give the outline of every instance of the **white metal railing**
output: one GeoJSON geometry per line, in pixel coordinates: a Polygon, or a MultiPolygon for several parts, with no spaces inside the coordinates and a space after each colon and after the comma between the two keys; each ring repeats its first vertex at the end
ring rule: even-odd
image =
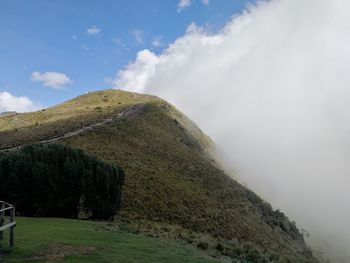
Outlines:
{"type": "Polygon", "coordinates": [[[15,216],[15,207],[12,205],[3,201],[0,201],[0,240],[4,239],[3,238],[3,231],[7,229],[10,229],[10,247],[14,247],[14,229],[16,225],[15,216]]]}

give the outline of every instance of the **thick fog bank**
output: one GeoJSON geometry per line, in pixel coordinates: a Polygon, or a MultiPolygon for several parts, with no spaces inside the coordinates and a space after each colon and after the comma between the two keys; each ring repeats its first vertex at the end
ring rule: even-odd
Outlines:
{"type": "Polygon", "coordinates": [[[350,211],[349,207],[350,193],[350,0],[273,0],[248,7],[244,13],[233,18],[220,32],[213,33],[191,24],[186,34],[174,42],[162,54],[157,55],[148,50],[140,50],[135,61],[118,73],[114,82],[116,88],[154,94],[170,101],[196,121],[203,130],[208,133],[225,153],[230,164],[248,185],[276,207],[281,209],[311,233],[314,246],[323,248],[330,257],[334,253],[338,259],[332,258],[332,262],[350,262],[350,258],[341,261],[341,257],[350,257],[350,211]],[[318,239],[328,242],[319,244],[318,239]]]}

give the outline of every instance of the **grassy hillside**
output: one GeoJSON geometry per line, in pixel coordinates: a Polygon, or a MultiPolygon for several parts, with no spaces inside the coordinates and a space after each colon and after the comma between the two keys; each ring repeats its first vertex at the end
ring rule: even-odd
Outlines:
{"type": "Polygon", "coordinates": [[[30,113],[25,113],[0,117],[0,133],[1,131],[0,142],[1,148],[11,147],[26,142],[34,142],[44,138],[51,138],[56,137],[77,129],[82,128],[97,122],[102,121],[111,116],[115,116],[132,105],[159,100],[158,98],[146,95],[142,96],[132,93],[118,92],[117,97],[114,90],[107,90],[107,91],[89,94],[80,96],[65,103],[46,109],[30,113]]]}
{"type": "Polygon", "coordinates": [[[102,115],[115,112],[128,106],[140,103],[154,101],[159,101],[157,97],[146,95],[141,95],[134,93],[119,92],[116,97],[116,90],[106,90],[106,91],[82,95],[62,104],[39,111],[30,113],[25,113],[0,117],[0,131],[8,131],[12,130],[38,126],[38,125],[49,124],[64,120],[68,120],[73,123],[76,124],[83,122],[93,115],[93,120],[98,119],[102,115]]]}
{"type": "MultiPolygon", "coordinates": [[[[123,205],[120,218],[132,223],[148,221],[153,224],[137,224],[141,230],[147,232],[155,223],[172,225],[221,240],[231,246],[249,243],[261,253],[276,253],[279,257],[288,256],[295,262],[312,259],[301,235],[295,226],[280,211],[273,211],[271,207],[250,191],[226,175],[215,161],[212,152],[212,144],[209,138],[203,134],[196,125],[172,106],[162,100],[152,96],[110,90],[88,94],[44,111],[0,118],[0,148],[14,147],[25,143],[59,137],[58,142],[82,149],[122,166],[126,172],[126,179],[123,196],[123,205]],[[80,132],[59,138],[65,133],[80,129],[80,132]],[[94,123],[102,123],[89,129],[83,128],[94,123]],[[102,122],[107,119],[111,121],[102,122]]],[[[233,257],[237,256],[228,247],[221,251],[233,257]]],[[[158,232],[166,231],[158,228],[158,232]]]]}
{"type": "Polygon", "coordinates": [[[49,219],[17,218],[16,239],[16,246],[10,255],[7,251],[6,242],[7,237],[0,243],[0,247],[6,251],[0,257],[0,262],[85,262],[121,262],[130,263],[139,262],[152,263],[156,262],[173,263],[183,262],[206,263],[214,263],[219,261],[208,257],[191,246],[178,242],[167,240],[162,240],[133,234],[126,231],[113,224],[101,222],[84,221],[61,219],[49,219]]]}

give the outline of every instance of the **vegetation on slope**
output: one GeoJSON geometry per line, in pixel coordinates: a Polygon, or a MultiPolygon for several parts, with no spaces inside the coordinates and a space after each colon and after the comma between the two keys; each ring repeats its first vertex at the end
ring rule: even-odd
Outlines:
{"type": "Polygon", "coordinates": [[[105,219],[112,218],[120,208],[122,187],[124,182],[124,173],[121,168],[96,158],[96,157],[86,154],[81,150],[76,150],[66,146],[53,144],[51,145],[33,145],[27,146],[19,150],[5,154],[0,154],[0,200],[5,200],[16,206],[17,213],[24,216],[43,216],[77,218],[80,212],[83,211],[94,218],[105,219]]]}
{"type": "Polygon", "coordinates": [[[119,91],[117,95],[115,90],[107,90],[102,92],[90,93],[79,96],[67,102],[45,109],[35,112],[17,114],[13,116],[4,116],[0,118],[0,131],[11,131],[26,128],[32,128],[36,126],[47,124],[54,124],[61,121],[70,120],[66,123],[73,126],[89,120],[95,121],[106,114],[117,112],[126,107],[140,103],[160,100],[156,97],[148,95],[141,95],[134,93],[130,93],[119,91]]]}
{"type": "Polygon", "coordinates": [[[3,122],[12,123],[19,120],[33,120],[26,126],[13,126],[11,131],[2,131],[0,139],[0,148],[8,147],[59,136],[74,126],[76,129],[89,123],[95,123],[107,118],[114,120],[70,137],[61,138],[59,142],[85,150],[106,160],[118,163],[126,170],[126,177],[121,218],[131,222],[146,221],[180,226],[196,233],[203,233],[215,239],[234,240],[241,244],[251,242],[260,252],[265,250],[292,258],[296,262],[301,262],[305,259],[313,260],[310,252],[297,228],[282,213],[275,211],[266,203],[253,193],[230,178],[216,165],[211,154],[211,141],[195,125],[172,106],[160,99],[150,96],[118,91],[103,91],[80,97],[60,106],[52,108],[59,116],[51,117],[44,112],[34,113],[29,117],[20,115],[10,118],[6,117],[3,122]],[[80,116],[81,126],[71,116],[76,107],[80,116]],[[44,121],[34,125],[33,121],[44,115],[44,121]],[[80,111],[85,107],[94,108],[94,110],[80,111]]]}

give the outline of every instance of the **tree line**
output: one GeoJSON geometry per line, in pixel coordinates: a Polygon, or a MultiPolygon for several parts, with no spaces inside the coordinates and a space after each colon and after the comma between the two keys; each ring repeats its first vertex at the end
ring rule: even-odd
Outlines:
{"type": "Polygon", "coordinates": [[[121,206],[122,190],[125,178],[123,169],[114,164],[108,163],[96,157],[86,153],[81,150],[75,149],[59,144],[52,144],[46,145],[34,144],[22,148],[18,151],[7,153],[0,153],[0,200],[4,200],[15,205],[18,214],[24,216],[35,216],[54,217],[77,218],[81,212],[95,219],[110,219],[118,212],[121,206]]]}

